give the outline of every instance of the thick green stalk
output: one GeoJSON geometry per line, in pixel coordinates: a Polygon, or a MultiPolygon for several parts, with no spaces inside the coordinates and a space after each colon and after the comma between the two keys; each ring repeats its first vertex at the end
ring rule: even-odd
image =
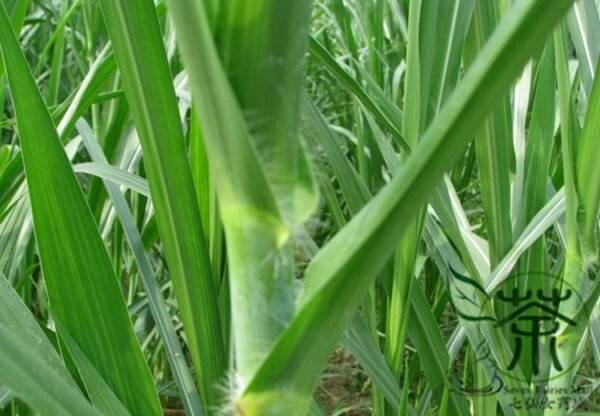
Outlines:
{"type": "MultiPolygon", "coordinates": [[[[226,0],[221,2],[217,41],[218,50],[231,86],[245,118],[251,141],[284,221],[291,230],[309,215],[314,207],[309,195],[300,194],[311,190],[310,175],[297,132],[299,100],[304,69],[304,58],[311,1],[289,3],[273,0],[258,2],[248,2],[244,0],[226,0]]],[[[294,262],[292,246],[289,242],[280,246],[271,233],[264,230],[261,222],[254,223],[251,217],[242,224],[233,226],[229,222],[225,224],[231,288],[232,314],[237,372],[242,380],[251,376],[262,359],[293,314],[294,306],[293,270],[294,262]]]]}
{"type": "Polygon", "coordinates": [[[302,1],[291,4],[272,0],[257,2],[234,0],[222,1],[220,5],[220,19],[217,23],[217,49],[209,27],[205,8],[200,3],[171,0],[170,5],[183,57],[188,69],[198,117],[219,199],[219,206],[227,240],[236,372],[243,387],[293,314],[293,253],[290,238],[292,231],[315,209],[316,197],[306,159],[297,135],[298,109],[311,2],[302,1]]]}
{"type": "Polygon", "coordinates": [[[244,387],[272,345],[292,317],[294,308],[293,278],[293,255],[292,244],[288,242],[282,247],[278,247],[278,242],[273,240],[272,235],[264,231],[263,223],[246,220],[243,225],[236,227],[226,227],[228,261],[229,269],[232,312],[232,324],[235,347],[236,367],[239,384],[244,387]]]}

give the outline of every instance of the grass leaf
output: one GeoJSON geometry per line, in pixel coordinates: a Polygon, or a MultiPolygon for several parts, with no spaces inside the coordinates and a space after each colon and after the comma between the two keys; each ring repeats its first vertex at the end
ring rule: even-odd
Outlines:
{"type": "Polygon", "coordinates": [[[54,348],[46,337],[33,316],[3,275],[0,273],[0,383],[4,383],[15,395],[23,400],[43,415],[72,415],[87,414],[100,416],[102,413],[93,407],[86,399],[68,372],[54,348]]]}
{"type": "Polygon", "coordinates": [[[202,398],[206,408],[221,405],[223,398],[218,385],[225,381],[226,353],[221,334],[216,289],[198,207],[190,166],[187,158],[182,128],[175,94],[155,8],[151,0],[132,1],[102,0],[101,5],[117,63],[144,153],[144,161],[160,234],[194,365],[202,398]]]}
{"type": "Polygon", "coordinates": [[[152,415],[160,413],[160,407],[152,379],[137,342],[113,268],[91,213],[60,142],[47,109],[37,89],[4,9],[0,6],[0,44],[14,104],[33,216],[35,233],[51,305],[54,312],[99,372],[132,413],[152,415]]]}

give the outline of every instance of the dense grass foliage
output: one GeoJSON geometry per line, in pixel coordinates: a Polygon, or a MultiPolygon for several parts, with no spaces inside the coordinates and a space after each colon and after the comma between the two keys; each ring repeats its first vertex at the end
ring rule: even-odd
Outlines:
{"type": "Polygon", "coordinates": [[[362,415],[592,415],[600,413],[600,165],[600,3],[596,0],[162,0],[0,0],[0,415],[362,415]]]}

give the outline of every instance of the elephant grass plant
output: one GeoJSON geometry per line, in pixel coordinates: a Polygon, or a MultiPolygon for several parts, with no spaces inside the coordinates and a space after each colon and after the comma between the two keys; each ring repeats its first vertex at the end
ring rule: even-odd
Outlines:
{"type": "Polygon", "coordinates": [[[0,329],[0,414],[168,415],[174,406],[190,415],[320,415],[331,409],[315,393],[332,351],[341,344],[370,379],[368,415],[561,415],[597,412],[599,378],[588,374],[586,392],[565,406],[519,406],[514,391],[548,389],[546,400],[559,403],[561,390],[576,384],[600,362],[598,219],[600,204],[600,169],[594,164],[600,149],[599,6],[594,0],[450,1],[436,0],[217,0],[195,1],[169,0],[64,0],[47,4],[26,0],[0,0],[0,329]],[[542,378],[525,347],[511,374],[497,373],[514,361],[516,335],[493,324],[516,309],[489,301],[496,293],[513,289],[522,295],[552,289],[563,295],[574,288],[582,303],[561,306],[558,312],[577,320],[578,326],[557,331],[557,357],[567,372],[542,359],[542,378]],[[471,394],[496,382],[503,386],[486,395],[471,394]],[[482,345],[488,352],[490,366],[481,358],[482,345]]]}

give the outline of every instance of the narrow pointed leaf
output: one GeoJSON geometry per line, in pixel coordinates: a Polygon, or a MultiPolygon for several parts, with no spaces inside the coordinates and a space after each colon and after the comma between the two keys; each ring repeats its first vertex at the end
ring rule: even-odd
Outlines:
{"type": "Polygon", "coordinates": [[[216,290],[195,193],[192,176],[186,153],[183,133],[174,89],[155,7],[151,0],[122,1],[112,0],[102,0],[100,3],[128,100],[144,153],[144,162],[156,215],[157,223],[190,350],[195,368],[202,400],[207,407],[219,406],[223,399],[219,384],[225,382],[226,354],[221,333],[216,290]]]}
{"type": "Polygon", "coordinates": [[[53,123],[36,86],[8,19],[5,8],[0,6],[0,44],[17,119],[17,124],[30,197],[37,243],[52,309],[99,372],[132,413],[152,415],[160,414],[160,407],[152,379],[137,342],[113,268],[93,218],[65,153],[61,145],[53,123]]]}
{"type": "Polygon", "coordinates": [[[68,372],[54,348],[46,337],[33,316],[2,274],[0,274],[0,383],[4,383],[21,399],[42,414],[50,416],[58,414],[71,415],[86,414],[98,416],[102,414],[88,402],[68,372]]]}

